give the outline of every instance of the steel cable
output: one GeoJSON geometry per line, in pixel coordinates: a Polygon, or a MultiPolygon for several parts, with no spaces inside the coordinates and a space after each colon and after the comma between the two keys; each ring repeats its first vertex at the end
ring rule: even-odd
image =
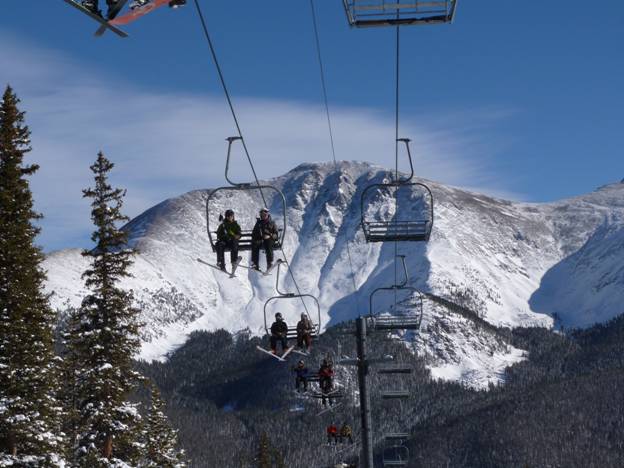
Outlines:
{"type": "MultiPolygon", "coordinates": [[[[223,73],[218,60],[214,46],[212,41],[198,0],[193,0],[202,26],[202,28],[211,53],[212,58],[218,73],[221,84],[240,138],[257,186],[265,207],[269,208],[263,192],[260,186],[261,185],[259,180],[244,138],[242,132],[225,80],[223,73]]],[[[301,292],[291,268],[287,257],[282,246],[279,249],[282,254],[284,261],[288,267],[289,272],[301,301],[308,317],[311,318],[305,302],[301,296],[301,292]]]]}

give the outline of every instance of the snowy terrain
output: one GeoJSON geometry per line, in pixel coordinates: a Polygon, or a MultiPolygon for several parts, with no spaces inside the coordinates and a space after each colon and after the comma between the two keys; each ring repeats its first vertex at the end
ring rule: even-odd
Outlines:
{"type": "MultiPolygon", "coordinates": [[[[552,326],[554,313],[564,326],[583,326],[606,320],[624,311],[624,183],[615,183],[579,197],[543,204],[515,203],[419,179],[434,192],[435,220],[430,243],[399,243],[398,254],[405,254],[412,287],[444,297],[459,295],[469,298],[476,311],[491,324],[512,326],[527,325],[552,326]]],[[[133,269],[134,277],[124,285],[134,290],[146,323],[141,357],[158,360],[183,343],[192,330],[224,328],[233,332],[247,327],[256,334],[264,331],[264,304],[275,292],[276,272],[266,278],[241,267],[233,279],[197,261],[198,257],[215,262],[206,233],[206,200],[210,190],[200,190],[161,202],[127,224],[133,246],[139,250],[133,269]]],[[[391,285],[395,280],[394,244],[365,243],[360,226],[360,195],[368,184],[389,180],[390,171],[358,161],[335,164],[304,164],[267,183],[284,191],[287,208],[285,252],[300,291],[318,297],[323,327],[369,312],[369,294],[377,287],[391,285]]],[[[422,336],[416,339],[433,358],[432,369],[437,376],[460,379],[475,385],[497,380],[504,366],[521,358],[521,353],[483,332],[470,333],[464,319],[439,312],[435,307],[425,313],[422,336]]],[[[53,305],[60,310],[78,306],[85,291],[80,275],[87,265],[77,249],[52,252],[45,261],[53,305]]],[[[217,227],[217,214],[232,206],[243,229],[251,229],[258,208],[264,204],[259,192],[221,191],[210,206],[211,226],[217,227]]],[[[399,218],[421,217],[427,206],[416,192],[399,194],[399,218]]],[[[394,215],[395,205],[388,193],[379,193],[366,203],[366,216],[394,215]]],[[[299,299],[279,299],[266,308],[270,318],[278,308],[289,322],[295,322],[303,307],[299,299]]],[[[283,223],[281,201],[271,189],[263,192],[279,226],[283,223]]],[[[297,292],[289,273],[281,270],[280,290],[297,292]]],[[[377,302],[375,313],[389,306],[393,299],[377,302]]],[[[306,301],[306,307],[314,318],[317,313],[313,301],[306,301]]],[[[400,269],[396,279],[403,280],[400,269]]]]}

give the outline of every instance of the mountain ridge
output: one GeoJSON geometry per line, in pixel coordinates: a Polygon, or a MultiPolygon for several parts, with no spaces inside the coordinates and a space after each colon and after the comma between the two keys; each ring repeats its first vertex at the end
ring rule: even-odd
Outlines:
{"type": "MultiPolygon", "coordinates": [[[[469,297],[484,320],[496,326],[535,325],[549,327],[553,325],[552,313],[566,326],[586,325],[598,321],[604,321],[620,313],[624,271],[617,269],[608,276],[610,266],[624,263],[624,253],[621,248],[624,231],[624,184],[608,184],[591,193],[549,203],[513,202],[417,178],[431,188],[434,196],[434,223],[430,243],[400,243],[398,253],[405,254],[410,286],[448,299],[454,295],[469,297]],[[567,303],[557,291],[564,287],[577,293],[567,303]],[[609,258],[611,263],[601,268],[591,255],[609,258]],[[581,307],[569,307],[582,296],[581,307]]],[[[264,277],[241,270],[234,280],[198,263],[196,258],[214,259],[206,236],[205,201],[209,190],[195,190],[154,205],[126,225],[131,245],[139,250],[131,277],[123,285],[134,290],[147,322],[142,357],[161,359],[181,344],[192,331],[224,328],[234,332],[248,327],[254,335],[264,333],[263,303],[275,294],[275,277],[264,277]]],[[[368,313],[368,295],[377,287],[391,285],[394,278],[394,245],[365,243],[360,226],[360,195],[367,185],[388,180],[394,171],[362,162],[342,161],[338,163],[305,163],[267,182],[283,191],[287,204],[287,234],[283,247],[301,292],[317,296],[321,304],[324,327],[368,313]]],[[[61,310],[77,306],[85,290],[79,275],[87,265],[74,249],[50,253],[43,266],[49,271],[47,289],[54,292],[53,306],[61,310]]],[[[234,196],[217,196],[211,217],[233,206],[241,223],[251,226],[258,208],[264,204],[258,193],[241,193],[234,196]]],[[[381,195],[366,209],[393,212],[393,202],[381,195]]],[[[266,199],[278,222],[281,208],[275,195],[266,199]]],[[[283,307],[289,321],[298,317],[299,303],[283,307]]],[[[282,273],[281,290],[296,291],[292,278],[282,273]]],[[[379,311],[389,307],[393,300],[380,300],[379,311]]],[[[400,206],[413,209],[409,199],[399,199],[400,206]]]]}

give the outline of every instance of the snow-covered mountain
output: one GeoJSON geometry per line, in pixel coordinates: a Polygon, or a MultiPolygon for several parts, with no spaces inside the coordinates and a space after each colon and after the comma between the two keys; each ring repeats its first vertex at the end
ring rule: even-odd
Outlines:
{"type": "MultiPolygon", "coordinates": [[[[411,286],[443,297],[458,296],[466,299],[488,322],[498,325],[552,325],[552,314],[556,314],[565,326],[582,326],[608,319],[624,311],[624,183],[609,184],[589,194],[552,203],[515,203],[419,179],[433,191],[436,218],[429,243],[399,243],[397,253],[405,255],[411,286]]],[[[139,252],[126,286],[134,290],[147,322],[142,357],[159,359],[181,344],[192,330],[223,328],[234,331],[248,327],[258,334],[264,330],[264,302],[275,294],[275,274],[266,277],[241,268],[233,279],[196,261],[197,257],[214,261],[206,233],[206,200],[210,190],[198,190],[165,201],[136,217],[127,226],[132,244],[139,252]]],[[[369,295],[376,287],[392,285],[395,278],[395,244],[366,243],[360,228],[360,196],[367,185],[389,180],[392,171],[360,162],[343,162],[335,164],[304,164],[266,183],[281,189],[286,199],[286,235],[284,250],[300,291],[318,297],[323,327],[369,312],[369,295]]],[[[77,249],[52,252],[45,261],[53,305],[60,310],[79,305],[85,291],[80,275],[87,265],[77,249]]],[[[259,192],[223,192],[211,204],[211,225],[216,227],[218,213],[232,207],[243,228],[251,228],[259,207],[264,204],[259,192]]],[[[378,193],[365,208],[371,216],[394,215],[396,206],[387,193],[378,193]]],[[[278,308],[290,322],[295,322],[302,308],[300,300],[274,300],[266,310],[271,316],[278,308]]],[[[472,371],[465,360],[443,358],[444,352],[431,350],[432,355],[439,354],[440,376],[472,371]],[[456,362],[455,370],[443,369],[447,362],[456,362]]],[[[500,346],[496,352],[490,350],[493,376],[501,366],[519,359],[518,351],[500,346]]],[[[458,350],[462,325],[457,320],[439,314],[434,330],[446,319],[449,339],[458,350]]],[[[398,211],[402,216],[427,208],[412,194],[399,196],[398,211]]],[[[282,223],[280,198],[270,190],[263,192],[278,224],[282,223]]],[[[282,270],[280,290],[297,291],[291,276],[282,270]]],[[[385,308],[394,299],[381,297],[374,307],[385,308]]],[[[314,302],[306,301],[306,307],[315,315],[314,302]]],[[[425,321],[437,316],[433,311],[425,321]]],[[[489,366],[474,364],[475,369],[489,366]]]]}

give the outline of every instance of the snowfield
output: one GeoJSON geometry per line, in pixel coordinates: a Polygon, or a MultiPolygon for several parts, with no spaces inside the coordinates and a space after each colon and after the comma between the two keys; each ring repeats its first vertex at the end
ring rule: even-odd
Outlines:
{"type": "MultiPolygon", "coordinates": [[[[624,183],[609,184],[587,195],[544,204],[515,203],[419,179],[434,192],[435,219],[430,243],[399,243],[398,253],[406,256],[410,286],[448,298],[460,294],[488,323],[505,326],[553,326],[553,315],[565,326],[587,326],[624,313],[624,183]]],[[[264,333],[264,304],[275,292],[276,270],[268,278],[240,267],[234,279],[196,261],[215,261],[206,233],[206,201],[209,190],[197,190],[155,205],[127,224],[131,243],[139,252],[125,287],[133,290],[145,322],[141,358],[163,359],[184,342],[191,331],[223,328],[233,332],[246,328],[257,334],[264,333]]],[[[283,191],[287,205],[285,252],[297,285],[285,268],[280,270],[280,291],[309,293],[319,298],[322,327],[369,313],[369,295],[375,288],[394,284],[394,244],[366,243],[360,228],[360,195],[367,185],[387,180],[392,171],[360,162],[302,164],[284,175],[266,182],[283,191]]],[[[429,355],[434,376],[458,379],[476,387],[499,381],[505,366],[522,359],[522,351],[507,346],[501,340],[471,326],[468,319],[425,308],[422,333],[409,339],[417,352],[429,355]]],[[[43,266],[48,270],[47,290],[54,293],[51,304],[60,311],[78,306],[86,292],[80,276],[88,264],[76,248],[50,253],[43,266]]],[[[243,229],[250,229],[263,202],[258,190],[251,192],[221,192],[210,207],[211,226],[218,226],[217,215],[231,207],[243,229]]],[[[397,213],[404,219],[422,216],[426,208],[417,192],[399,193],[397,213]]],[[[367,216],[379,219],[380,213],[395,213],[394,200],[384,192],[372,198],[365,208],[367,216]]],[[[293,326],[304,307],[298,299],[283,299],[268,310],[269,320],[277,308],[293,326]]],[[[268,190],[264,195],[279,227],[283,222],[281,200],[268,190]]],[[[376,313],[391,306],[393,297],[375,302],[376,313]]],[[[308,300],[305,307],[315,316],[314,304],[308,300]]],[[[244,265],[249,263],[247,251],[242,253],[244,265]]]]}

